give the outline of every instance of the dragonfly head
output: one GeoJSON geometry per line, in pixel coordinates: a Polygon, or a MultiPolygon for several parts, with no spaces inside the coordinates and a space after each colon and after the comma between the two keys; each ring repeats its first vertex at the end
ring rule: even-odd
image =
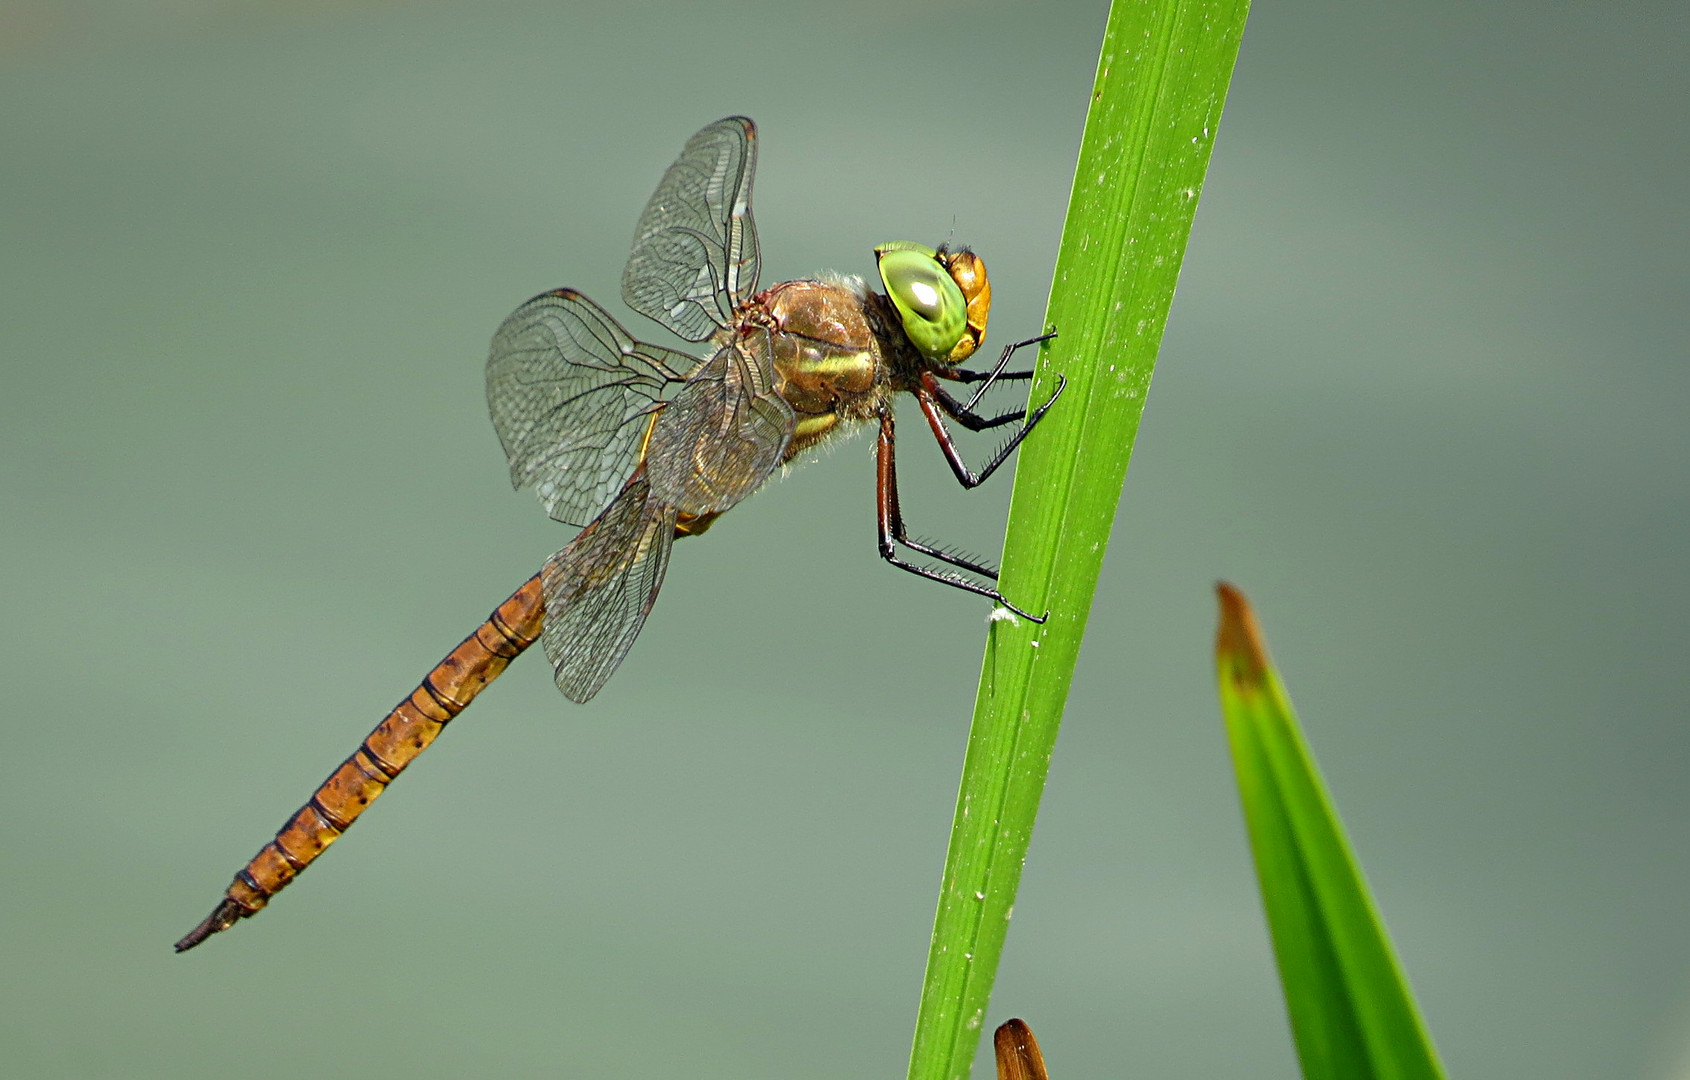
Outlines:
{"type": "Polygon", "coordinates": [[[967,249],[952,252],[908,242],[894,242],[875,247],[879,273],[910,342],[926,357],[954,366],[974,353],[985,336],[991,293],[983,260],[967,249]]]}

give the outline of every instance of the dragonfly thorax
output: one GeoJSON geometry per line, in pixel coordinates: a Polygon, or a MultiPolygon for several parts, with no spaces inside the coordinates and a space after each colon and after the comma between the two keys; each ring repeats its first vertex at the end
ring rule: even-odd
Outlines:
{"type": "Polygon", "coordinates": [[[752,298],[746,321],[769,335],[770,353],[776,378],[775,389],[795,412],[795,429],[785,457],[789,460],[836,430],[841,421],[861,421],[873,417],[888,396],[898,388],[900,373],[919,361],[906,341],[887,325],[884,300],[853,279],[785,281],[752,298]]]}

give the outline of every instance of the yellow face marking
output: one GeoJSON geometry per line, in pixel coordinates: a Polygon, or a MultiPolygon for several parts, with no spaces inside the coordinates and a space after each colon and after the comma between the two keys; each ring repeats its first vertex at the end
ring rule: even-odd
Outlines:
{"type": "Polygon", "coordinates": [[[983,260],[970,251],[962,251],[947,256],[946,269],[961,290],[966,301],[967,323],[964,335],[947,357],[950,363],[957,364],[971,356],[979,347],[986,333],[991,297],[991,290],[983,260]]]}

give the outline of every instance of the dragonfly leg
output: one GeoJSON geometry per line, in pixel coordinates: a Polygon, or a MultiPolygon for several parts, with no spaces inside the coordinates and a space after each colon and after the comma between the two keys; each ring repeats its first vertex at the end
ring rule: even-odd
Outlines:
{"type": "Polygon", "coordinates": [[[1017,409],[992,417],[986,417],[972,411],[948,392],[930,373],[924,376],[924,389],[934,398],[937,405],[948,415],[972,431],[986,430],[1022,420],[1026,414],[1026,409],[1017,409]]]}
{"type": "Polygon", "coordinates": [[[1057,337],[1057,330],[1043,335],[1013,343],[1005,347],[998,361],[990,371],[982,372],[959,370],[954,374],[945,376],[955,381],[972,384],[977,382],[982,384],[962,409],[971,411],[995,382],[1006,380],[1024,380],[1032,378],[1034,374],[1032,370],[1009,372],[1005,370],[1013,354],[1022,348],[1052,340],[1057,337]]]}
{"type": "Polygon", "coordinates": [[[967,579],[956,574],[923,566],[901,559],[897,550],[900,545],[996,581],[996,572],[988,566],[947,553],[930,545],[909,540],[903,520],[897,487],[895,456],[895,424],[892,408],[886,407],[879,413],[880,425],[877,446],[877,490],[878,544],[880,556],[890,564],[918,576],[991,599],[1017,615],[1035,623],[1042,623],[1046,616],[1033,616],[1011,603],[996,589],[967,579]]]}
{"type": "MultiPolygon", "coordinates": [[[[1000,467],[1046,414],[1065,388],[1065,379],[1058,375],[1058,385],[1049,398],[1029,415],[1019,429],[978,473],[971,471],[962,458],[940,411],[948,413],[972,430],[979,430],[1022,419],[1024,412],[1018,412],[994,418],[983,418],[960,407],[954,411],[947,406],[948,396],[928,373],[915,393],[936,439],[959,483],[966,489],[972,489],[982,483],[1000,467]]],[[[950,399],[948,405],[955,405],[954,399],[950,399]]]]}

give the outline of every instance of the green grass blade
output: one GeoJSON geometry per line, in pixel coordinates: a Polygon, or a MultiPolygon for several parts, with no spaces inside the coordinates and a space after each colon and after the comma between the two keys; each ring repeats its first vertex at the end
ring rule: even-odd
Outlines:
{"type": "Polygon", "coordinates": [[[909,1068],[911,1080],[951,1080],[969,1074],[1054,743],[1248,9],[1247,0],[1115,0],[1110,10],[1045,322],[1061,336],[1044,348],[1032,397],[1042,401],[1063,373],[1068,388],[1039,430],[1021,448],[1006,536],[1002,590],[1020,606],[1051,614],[1043,626],[1007,621],[991,623],[909,1068]]]}
{"type": "Polygon", "coordinates": [[[1221,621],[1216,645],[1220,696],[1264,902],[1299,1057],[1307,1080],[1442,1080],[1444,1074],[1337,815],[1276,672],[1272,668],[1248,602],[1235,588],[1220,585],[1221,621]]]}

